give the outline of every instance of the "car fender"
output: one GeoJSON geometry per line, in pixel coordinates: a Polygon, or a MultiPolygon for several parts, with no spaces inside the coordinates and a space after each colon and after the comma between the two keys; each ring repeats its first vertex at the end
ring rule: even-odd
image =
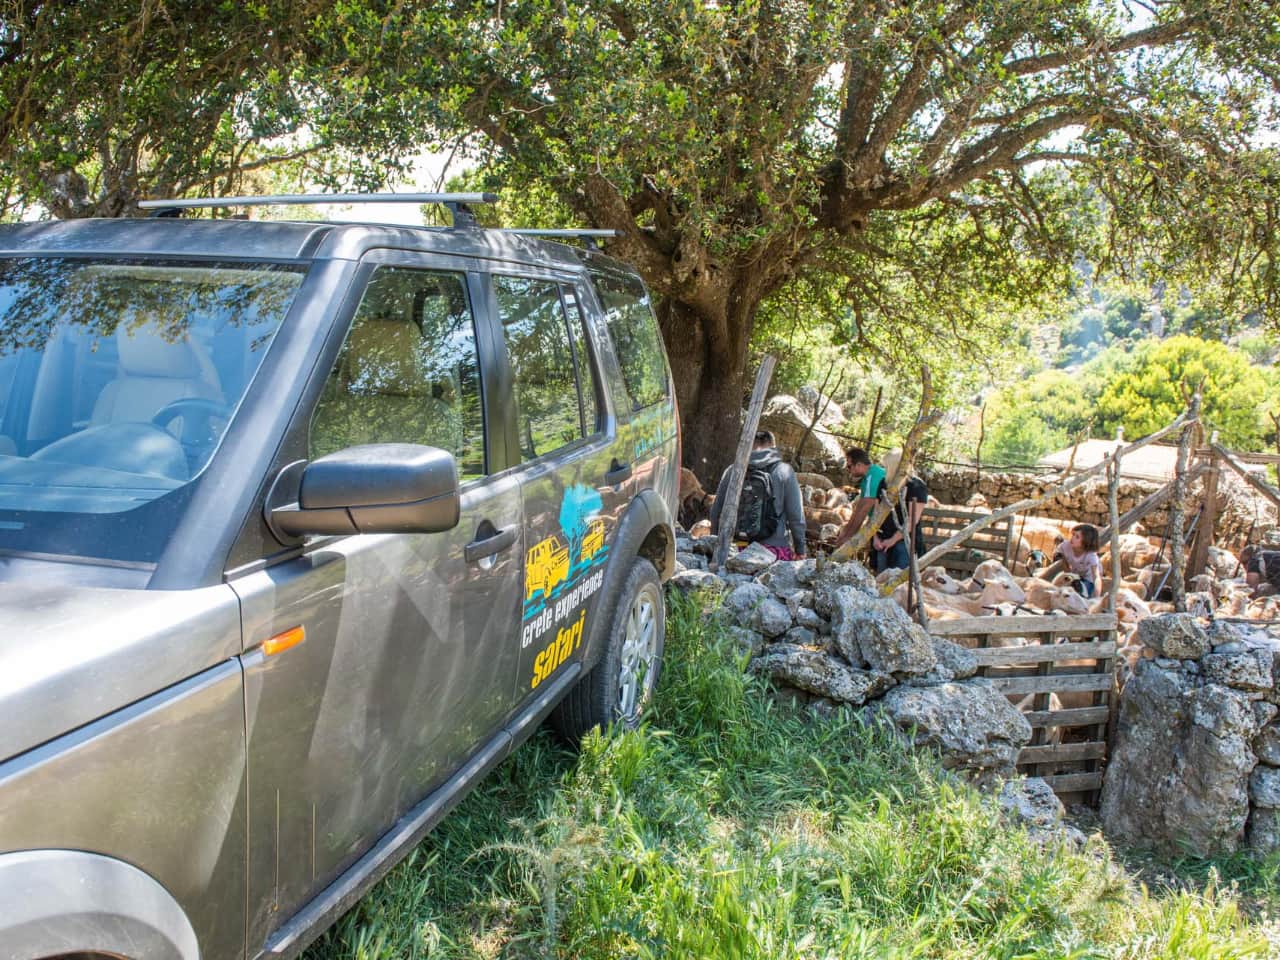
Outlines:
{"type": "Polygon", "coordinates": [[[149,875],[121,860],[74,850],[33,850],[0,855],[0,960],[28,960],[70,953],[98,953],[138,960],[199,960],[199,948],[192,925],[174,898],[149,875]]]}
{"type": "Polygon", "coordinates": [[[590,670],[603,654],[623,583],[636,557],[645,555],[653,561],[664,581],[674,572],[675,561],[674,534],[670,511],[664,500],[654,490],[645,489],[634,497],[616,528],[606,564],[600,599],[589,629],[584,657],[584,670],[590,670]]]}

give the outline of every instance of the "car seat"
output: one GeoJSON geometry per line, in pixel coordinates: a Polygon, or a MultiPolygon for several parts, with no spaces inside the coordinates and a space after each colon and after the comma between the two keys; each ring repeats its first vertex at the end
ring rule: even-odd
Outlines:
{"type": "Polygon", "coordinates": [[[148,422],[166,405],[180,399],[201,398],[221,403],[223,399],[216,371],[203,348],[186,333],[179,339],[171,339],[154,324],[127,326],[122,324],[115,332],[119,360],[117,376],[105,386],[95,402],[90,420],[92,426],[124,422],[148,422]]]}

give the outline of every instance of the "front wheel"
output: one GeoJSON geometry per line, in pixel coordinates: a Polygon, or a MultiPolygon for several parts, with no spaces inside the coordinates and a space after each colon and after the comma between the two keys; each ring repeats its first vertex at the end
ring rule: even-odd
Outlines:
{"type": "Polygon", "coordinates": [[[650,561],[640,558],[634,561],[622,587],[609,632],[607,648],[595,668],[581,679],[558,706],[552,716],[553,725],[566,738],[575,742],[594,727],[615,724],[633,730],[638,724],[657,684],[665,640],[665,608],[659,575],[650,561]]]}

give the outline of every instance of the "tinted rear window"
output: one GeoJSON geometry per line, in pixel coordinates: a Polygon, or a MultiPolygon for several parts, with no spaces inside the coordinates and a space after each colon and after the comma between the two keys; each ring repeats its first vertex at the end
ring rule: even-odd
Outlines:
{"type": "Polygon", "coordinates": [[[668,372],[660,334],[647,291],[638,278],[596,273],[593,278],[605,311],[607,326],[616,351],[626,387],[634,408],[638,410],[661,401],[669,395],[668,372]]]}

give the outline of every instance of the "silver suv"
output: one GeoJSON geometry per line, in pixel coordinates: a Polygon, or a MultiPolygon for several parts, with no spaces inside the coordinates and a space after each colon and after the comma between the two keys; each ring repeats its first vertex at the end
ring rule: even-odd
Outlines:
{"type": "Polygon", "coordinates": [[[451,229],[167,218],[15,225],[0,232],[0,960],[61,957],[196,960],[293,956],[353,902],[548,716],[570,738],[606,722],[636,723],[656,681],[665,633],[661,580],[672,572],[679,443],[670,375],[647,293],[633,270],[596,252],[463,224],[451,229]]]}

